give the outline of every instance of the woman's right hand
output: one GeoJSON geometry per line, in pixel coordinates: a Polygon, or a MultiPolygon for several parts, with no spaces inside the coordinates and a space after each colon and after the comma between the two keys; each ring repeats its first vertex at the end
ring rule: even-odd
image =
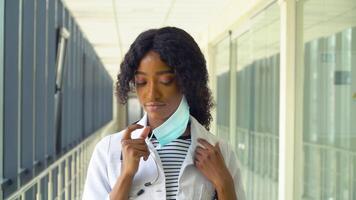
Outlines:
{"type": "Polygon", "coordinates": [[[129,193],[133,179],[133,177],[137,171],[139,166],[140,158],[143,157],[146,161],[149,155],[149,151],[147,146],[145,142],[145,138],[149,135],[150,130],[149,126],[145,128],[138,139],[132,139],[131,134],[135,129],[143,128],[143,126],[136,124],[129,126],[125,131],[123,136],[121,140],[122,148],[122,161],[121,174],[118,179],[109,195],[110,199],[120,200],[122,199],[126,200],[129,196],[129,193]]]}
{"type": "Polygon", "coordinates": [[[124,134],[121,141],[122,149],[122,166],[121,173],[126,176],[133,177],[137,171],[141,156],[146,161],[148,158],[150,153],[147,146],[145,140],[148,135],[150,131],[150,127],[145,127],[139,138],[135,139],[131,139],[131,134],[134,130],[144,127],[138,124],[133,124],[128,127],[124,133],[124,134]]]}

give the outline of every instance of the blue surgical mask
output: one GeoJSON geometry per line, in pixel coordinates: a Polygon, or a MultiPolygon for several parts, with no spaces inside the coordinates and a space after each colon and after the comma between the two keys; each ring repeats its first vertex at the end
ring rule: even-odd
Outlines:
{"type": "Polygon", "coordinates": [[[189,110],[189,106],[187,102],[185,97],[183,96],[181,101],[180,104],[175,112],[162,124],[153,130],[153,134],[154,134],[159,143],[159,147],[157,148],[160,148],[167,144],[176,139],[184,133],[188,124],[190,115],[189,110]]]}

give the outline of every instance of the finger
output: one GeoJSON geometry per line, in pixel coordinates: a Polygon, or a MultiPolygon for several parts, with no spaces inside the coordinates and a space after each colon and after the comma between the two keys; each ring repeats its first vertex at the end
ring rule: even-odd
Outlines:
{"type": "Polygon", "coordinates": [[[202,155],[200,154],[195,154],[194,159],[196,161],[201,161],[202,159],[202,155]]]}
{"type": "Polygon", "coordinates": [[[139,151],[138,157],[141,158],[142,157],[145,162],[148,158],[149,156],[149,151],[139,151]]]}
{"type": "Polygon", "coordinates": [[[132,124],[134,125],[129,125],[124,133],[123,138],[122,136],[122,140],[132,139],[131,138],[131,133],[135,130],[143,127],[142,125],[136,124],[132,124]]]}
{"type": "Polygon", "coordinates": [[[200,161],[204,159],[207,155],[208,151],[207,153],[207,150],[201,147],[197,147],[195,151],[194,159],[198,159],[200,161]]]}
{"type": "Polygon", "coordinates": [[[201,170],[203,165],[202,164],[199,158],[196,157],[194,160],[194,164],[197,168],[201,170]]]}
{"type": "Polygon", "coordinates": [[[132,150],[135,151],[141,152],[145,152],[147,156],[147,158],[150,153],[149,149],[148,149],[147,145],[134,145],[136,146],[131,146],[132,150]]]}
{"type": "Polygon", "coordinates": [[[143,157],[144,161],[147,161],[148,158],[150,154],[150,153],[147,149],[145,156],[143,157]]]}
{"type": "Polygon", "coordinates": [[[148,148],[146,144],[132,144],[127,142],[130,142],[130,140],[124,140],[123,142],[122,140],[122,145],[123,151],[127,152],[125,151],[137,150],[144,151],[148,151],[148,148]]]}
{"type": "Polygon", "coordinates": [[[122,145],[146,145],[146,144],[145,140],[141,139],[128,139],[126,140],[124,139],[121,141],[122,145]]]}
{"type": "Polygon", "coordinates": [[[221,154],[220,145],[220,143],[218,141],[215,145],[215,149],[220,153],[218,154],[221,154]]]}
{"type": "Polygon", "coordinates": [[[204,147],[208,149],[212,149],[215,147],[212,145],[204,139],[200,138],[198,138],[198,142],[204,146],[204,147]]]}
{"type": "Polygon", "coordinates": [[[195,151],[197,153],[195,154],[203,155],[204,154],[206,150],[203,148],[198,146],[195,151]]]}
{"type": "Polygon", "coordinates": [[[147,151],[134,149],[135,150],[130,151],[123,155],[125,159],[125,156],[127,155],[131,157],[138,158],[139,158],[147,155],[147,151]]]}
{"type": "Polygon", "coordinates": [[[130,148],[136,149],[134,150],[144,151],[148,151],[148,147],[145,145],[134,145],[130,148]]]}
{"type": "Polygon", "coordinates": [[[141,139],[146,139],[149,134],[151,129],[150,128],[148,125],[147,127],[145,127],[140,136],[141,139]]]}

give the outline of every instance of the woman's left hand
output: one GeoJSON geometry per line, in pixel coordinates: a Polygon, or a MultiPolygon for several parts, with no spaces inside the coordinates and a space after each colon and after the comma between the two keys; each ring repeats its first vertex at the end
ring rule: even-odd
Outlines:
{"type": "Polygon", "coordinates": [[[206,178],[212,182],[214,186],[218,193],[219,199],[223,196],[235,197],[234,182],[232,177],[226,165],[218,143],[214,146],[205,140],[199,137],[198,141],[204,148],[197,146],[195,153],[194,163],[197,168],[206,178]]]}

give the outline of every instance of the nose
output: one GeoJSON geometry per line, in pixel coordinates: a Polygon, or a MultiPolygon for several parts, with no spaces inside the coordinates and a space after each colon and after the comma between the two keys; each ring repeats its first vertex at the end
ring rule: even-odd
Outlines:
{"type": "Polygon", "coordinates": [[[161,92],[158,85],[155,81],[153,81],[149,83],[148,86],[146,95],[147,99],[149,99],[151,101],[156,101],[160,99],[161,97],[161,92]]]}

